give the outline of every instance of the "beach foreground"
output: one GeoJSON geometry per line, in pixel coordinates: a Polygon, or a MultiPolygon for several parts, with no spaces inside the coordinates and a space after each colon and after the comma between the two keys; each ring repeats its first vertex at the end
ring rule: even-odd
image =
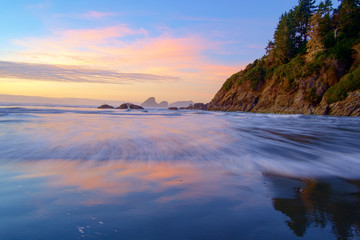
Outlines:
{"type": "Polygon", "coordinates": [[[101,110],[94,108],[43,106],[0,106],[0,211],[2,215],[0,222],[0,239],[337,239],[360,239],[360,144],[360,118],[344,118],[323,116],[286,115],[193,111],[185,110],[176,112],[163,109],[133,110],[101,110]]]}

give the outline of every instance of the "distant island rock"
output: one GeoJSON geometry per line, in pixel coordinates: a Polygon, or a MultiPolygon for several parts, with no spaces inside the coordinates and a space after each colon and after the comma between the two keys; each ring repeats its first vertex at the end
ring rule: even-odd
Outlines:
{"type": "MultiPolygon", "coordinates": [[[[122,104],[118,107],[115,109],[144,109],[144,108],[138,105],[137,105],[130,103],[124,103],[122,104]]],[[[114,107],[110,105],[106,104],[104,104],[100,106],[99,105],[98,109],[114,109],[114,107]]]]}
{"type": "Polygon", "coordinates": [[[165,107],[165,108],[169,106],[167,105],[169,105],[167,101],[163,101],[159,103],[158,106],[159,107],[165,107]]]}
{"type": "Polygon", "coordinates": [[[130,103],[124,103],[122,104],[118,107],[116,108],[119,109],[145,109],[141,106],[130,103]]]}
{"type": "Polygon", "coordinates": [[[98,109],[114,109],[114,107],[110,105],[106,104],[104,104],[100,106],[99,105],[98,109]]]}
{"type": "Polygon", "coordinates": [[[187,107],[194,104],[194,102],[190,100],[191,101],[178,101],[170,104],[169,107],[175,107],[179,108],[183,107],[187,107]]]}
{"type": "Polygon", "coordinates": [[[178,110],[178,108],[176,107],[169,107],[168,110],[178,110]]]}
{"type": "Polygon", "coordinates": [[[147,107],[151,108],[156,107],[154,108],[158,107],[162,107],[164,108],[168,107],[168,103],[167,101],[163,101],[159,103],[157,103],[154,97],[150,97],[141,104],[142,107],[147,107]]]}

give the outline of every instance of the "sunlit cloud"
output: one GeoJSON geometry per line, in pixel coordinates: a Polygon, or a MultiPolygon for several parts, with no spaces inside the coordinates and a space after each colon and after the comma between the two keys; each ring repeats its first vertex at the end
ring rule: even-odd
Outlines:
{"type": "MultiPolygon", "coordinates": [[[[199,101],[209,101],[222,84],[224,80],[242,68],[244,64],[240,63],[225,63],[217,58],[226,47],[224,42],[208,39],[200,34],[194,33],[175,34],[173,30],[156,32],[139,27],[135,27],[124,24],[116,24],[111,26],[92,28],[53,30],[48,34],[44,36],[16,38],[12,42],[17,50],[7,51],[2,57],[0,81],[7,81],[8,89],[1,92],[8,95],[12,91],[19,95],[47,96],[54,95],[53,91],[42,94],[24,88],[20,91],[18,85],[11,83],[11,79],[22,79],[30,84],[32,80],[49,81],[55,83],[95,83],[99,84],[98,91],[94,93],[91,86],[84,84],[87,88],[81,91],[81,96],[88,98],[116,98],[119,92],[136,101],[140,101],[149,96],[161,97],[167,100],[176,101],[180,99],[202,99],[199,101]],[[118,83],[117,89],[110,89],[102,83],[118,83]],[[179,94],[169,94],[175,91],[179,94]]],[[[62,93],[56,97],[65,97],[65,92],[62,93]]],[[[62,87],[71,86],[67,84],[62,87]]]]}
{"type": "Polygon", "coordinates": [[[150,74],[132,73],[122,73],[113,71],[82,68],[74,66],[53,65],[25,63],[17,62],[10,62],[0,61],[0,78],[28,79],[33,80],[53,81],[70,82],[104,83],[119,84],[130,83],[134,81],[162,81],[177,80],[177,78],[169,76],[163,76],[150,74]]]}
{"type": "Polygon", "coordinates": [[[222,79],[239,68],[239,64],[222,64],[206,57],[204,52],[209,51],[220,51],[222,48],[222,43],[208,40],[197,34],[191,34],[184,36],[177,37],[166,33],[156,36],[150,36],[146,30],[141,28],[137,29],[131,28],[124,24],[114,26],[90,29],[72,29],[60,31],[55,31],[50,36],[42,37],[36,37],[14,40],[15,44],[22,47],[24,50],[16,52],[16,57],[7,60],[45,64],[64,65],[74,65],[92,67],[100,69],[110,69],[122,72],[132,72],[148,74],[176,76],[182,79],[187,79],[194,81],[207,79],[213,81],[221,76],[222,79]],[[191,71],[183,71],[183,69],[194,69],[191,71]]]}

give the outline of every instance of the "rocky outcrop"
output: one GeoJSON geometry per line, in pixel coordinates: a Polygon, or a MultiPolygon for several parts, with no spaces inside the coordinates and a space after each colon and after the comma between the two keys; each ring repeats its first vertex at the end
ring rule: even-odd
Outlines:
{"type": "Polygon", "coordinates": [[[162,107],[165,108],[169,106],[167,105],[169,105],[167,101],[163,101],[159,103],[158,106],[158,107],[162,107]]]}
{"type": "Polygon", "coordinates": [[[104,104],[100,106],[99,105],[98,109],[114,109],[114,107],[107,104],[104,104]]]}
{"type": "Polygon", "coordinates": [[[133,104],[130,104],[129,108],[132,109],[145,109],[141,106],[133,104]]]}
{"type": "Polygon", "coordinates": [[[156,101],[154,97],[150,97],[141,104],[142,107],[157,107],[158,105],[158,103],[156,101]]]}
{"type": "Polygon", "coordinates": [[[208,104],[200,103],[196,103],[194,104],[192,109],[201,110],[207,110],[207,108],[208,104]]]}
{"type": "Polygon", "coordinates": [[[155,107],[164,107],[164,108],[168,107],[168,102],[164,101],[163,101],[158,104],[155,99],[154,97],[150,97],[141,104],[142,107],[146,107],[150,108],[155,107]]]}
{"type": "Polygon", "coordinates": [[[116,108],[119,109],[145,109],[141,106],[130,103],[124,103],[122,104],[118,107],[116,108]]]}
{"type": "Polygon", "coordinates": [[[339,116],[360,116],[360,90],[358,90],[348,94],[347,98],[345,100],[334,103],[329,105],[328,108],[328,112],[330,115],[339,116]]]}
{"type": "Polygon", "coordinates": [[[128,104],[126,103],[121,104],[118,108],[117,106],[117,109],[128,109],[128,104]]]}
{"type": "Polygon", "coordinates": [[[359,4],[350,4],[342,0],[338,7],[323,15],[317,13],[311,14],[307,8],[303,8],[304,1],[299,1],[299,5],[282,15],[274,33],[274,39],[268,42],[265,55],[249,64],[242,70],[228,78],[207,107],[208,110],[237,111],[294,114],[312,114],[342,116],[360,116],[358,91],[360,90],[360,45],[359,41],[360,11],[359,4]],[[297,27],[303,25],[304,20],[311,22],[309,28],[297,27]],[[293,17],[298,14],[306,17],[304,18],[293,17]],[[349,21],[344,21],[340,19],[352,19],[349,21]]]}
{"type": "Polygon", "coordinates": [[[359,90],[353,92],[349,92],[345,100],[336,102],[331,104],[327,104],[326,92],[332,86],[336,85],[344,74],[343,68],[335,63],[330,66],[324,65],[319,71],[306,77],[294,79],[292,82],[285,78],[281,79],[275,78],[266,79],[254,89],[251,85],[251,82],[246,80],[240,83],[236,83],[236,78],[232,85],[228,89],[224,86],[220,89],[212,100],[207,106],[207,110],[220,111],[239,111],[265,113],[300,114],[332,115],[337,116],[360,116],[360,109],[359,90]]]}
{"type": "Polygon", "coordinates": [[[179,109],[182,109],[198,110],[208,110],[208,108],[209,104],[199,103],[194,103],[196,104],[192,104],[187,107],[183,107],[179,109]]]}
{"type": "Polygon", "coordinates": [[[169,107],[168,110],[178,110],[178,108],[176,107],[169,107]]]}
{"type": "Polygon", "coordinates": [[[178,101],[170,104],[170,107],[175,107],[179,108],[184,107],[184,108],[194,104],[194,102],[190,100],[191,101],[178,101]]]}

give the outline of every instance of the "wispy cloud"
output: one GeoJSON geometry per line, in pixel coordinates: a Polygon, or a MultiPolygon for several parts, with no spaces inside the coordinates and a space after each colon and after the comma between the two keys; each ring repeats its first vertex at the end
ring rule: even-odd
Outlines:
{"type": "Polygon", "coordinates": [[[43,50],[47,48],[53,48],[52,53],[60,49],[64,50],[67,48],[77,49],[81,48],[94,46],[102,44],[111,44],[111,41],[127,36],[135,35],[139,35],[146,36],[147,34],[146,30],[142,29],[134,29],[130,28],[125,24],[120,24],[113,26],[105,27],[85,29],[70,29],[58,31],[53,31],[52,35],[44,37],[33,37],[21,39],[14,40],[14,44],[28,48],[30,51],[34,49],[43,50]]]}
{"type": "Polygon", "coordinates": [[[117,16],[118,14],[119,13],[111,12],[105,12],[93,11],[89,11],[85,13],[80,15],[82,17],[90,19],[97,19],[107,17],[113,16],[117,16]]]}
{"type": "MultiPolygon", "coordinates": [[[[174,76],[184,82],[204,84],[206,82],[212,84],[221,82],[234,72],[239,71],[239,64],[224,64],[206,56],[205,52],[220,52],[223,48],[221,42],[212,41],[197,34],[189,34],[182,36],[175,36],[165,31],[159,35],[155,36],[142,28],[132,28],[125,24],[117,24],[119,25],[98,28],[82,29],[70,29],[58,31],[54,31],[51,35],[43,37],[33,37],[13,40],[15,44],[22,47],[23,51],[17,51],[14,55],[3,60],[14,62],[24,62],[55,66],[63,65],[84,66],[90,69],[103,69],[115,73],[117,81],[123,82],[124,76],[119,77],[119,73],[131,73],[145,74],[140,77],[134,77],[130,79],[143,81],[146,76],[174,76]]],[[[53,79],[84,79],[89,82],[89,77],[79,78],[65,77],[59,77],[60,69],[58,73],[46,76],[40,76],[37,72],[31,71],[31,75],[44,79],[49,76],[53,79]]],[[[112,74],[101,73],[108,77],[111,75],[111,80],[102,80],[101,76],[93,73],[92,78],[98,81],[115,82],[112,74]]],[[[26,78],[31,78],[30,74],[25,74],[26,78]]],[[[76,70],[73,74],[80,75],[76,70]]]]}
{"type": "Polygon", "coordinates": [[[98,69],[91,69],[71,66],[39,64],[15,62],[0,61],[0,78],[10,78],[23,79],[47,81],[74,82],[102,83],[117,84],[125,84],[142,81],[162,81],[177,80],[178,78],[170,76],[164,76],[151,74],[133,73],[122,73],[113,71],[98,69]]]}

